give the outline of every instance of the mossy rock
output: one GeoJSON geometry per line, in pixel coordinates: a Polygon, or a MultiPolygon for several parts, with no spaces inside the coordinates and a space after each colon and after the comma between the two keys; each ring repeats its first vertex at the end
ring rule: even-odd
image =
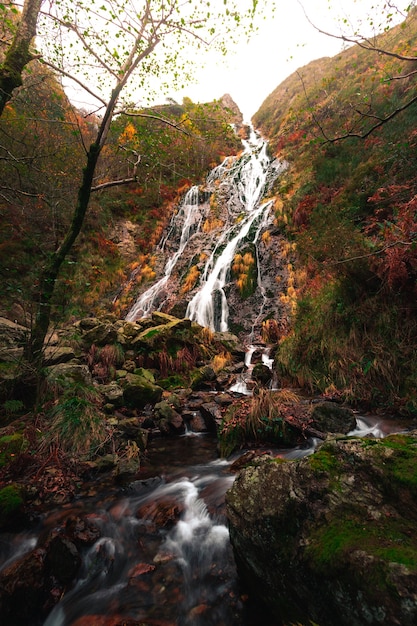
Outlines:
{"type": "Polygon", "coordinates": [[[155,383],[155,377],[152,371],[148,369],[144,368],[136,368],[133,373],[133,374],[141,377],[147,380],[152,383],[155,383]]]}
{"type": "Polygon", "coordinates": [[[277,462],[262,458],[259,462],[241,472],[226,497],[230,534],[241,577],[269,606],[280,622],[316,622],[323,626],[356,626],[400,623],[407,626],[417,624],[417,539],[415,533],[417,518],[417,432],[379,440],[342,438],[326,441],[315,454],[297,461],[277,462]],[[300,607],[309,607],[308,614],[300,614],[300,607]]]}
{"type": "Polygon", "coordinates": [[[356,419],[352,409],[338,405],[337,403],[325,401],[314,405],[311,414],[312,426],[321,432],[336,433],[347,434],[356,428],[356,419]]]}
{"type": "Polygon", "coordinates": [[[13,433],[9,435],[5,435],[0,438],[0,468],[7,464],[17,455],[25,451],[29,445],[27,441],[22,434],[18,433],[13,433]]]}
{"type": "Polygon", "coordinates": [[[266,365],[262,363],[256,363],[253,369],[251,378],[258,383],[264,386],[268,386],[272,379],[272,372],[270,368],[266,365]]]}
{"type": "Polygon", "coordinates": [[[16,518],[20,518],[22,513],[22,507],[24,503],[23,490],[19,485],[12,484],[0,489],[0,530],[15,526],[14,525],[16,518]]]}
{"type": "Polygon", "coordinates": [[[145,378],[137,375],[128,373],[123,380],[123,396],[124,400],[127,405],[139,408],[143,408],[148,404],[154,404],[160,401],[163,392],[162,388],[154,384],[145,378]]]}

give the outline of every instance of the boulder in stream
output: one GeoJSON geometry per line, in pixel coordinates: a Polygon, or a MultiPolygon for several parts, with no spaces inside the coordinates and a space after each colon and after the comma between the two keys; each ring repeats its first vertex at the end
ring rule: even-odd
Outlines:
{"type": "Polygon", "coordinates": [[[417,623],[417,543],[415,531],[417,519],[417,435],[415,431],[407,435],[390,436],[384,439],[336,439],[326,441],[315,454],[297,461],[286,461],[268,458],[257,459],[239,474],[226,499],[231,538],[239,571],[248,588],[257,594],[278,619],[285,623],[312,620],[321,626],[379,624],[410,626],[417,623]]]}

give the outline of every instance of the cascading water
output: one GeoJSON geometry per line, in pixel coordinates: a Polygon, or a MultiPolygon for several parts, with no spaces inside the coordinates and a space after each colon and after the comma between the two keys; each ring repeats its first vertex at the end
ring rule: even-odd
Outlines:
{"type": "Polygon", "coordinates": [[[181,227],[181,234],[178,248],[176,252],[171,256],[166,264],[163,277],[146,291],[142,295],[133,306],[126,317],[127,321],[133,321],[139,317],[146,317],[150,312],[156,308],[157,299],[164,291],[174,268],[182,254],[192,234],[200,228],[202,216],[198,209],[199,205],[199,191],[197,186],[193,186],[186,194],[178,213],[172,218],[167,236],[160,242],[160,248],[163,248],[167,240],[170,236],[174,235],[179,227],[181,227]]]}
{"type": "MultiPolygon", "coordinates": [[[[271,202],[262,203],[262,199],[269,185],[286,165],[270,159],[267,153],[267,143],[252,130],[249,140],[243,141],[244,151],[240,158],[228,157],[208,175],[206,183],[207,195],[215,191],[224,191],[223,204],[223,214],[227,212],[224,227],[212,237],[204,235],[204,251],[208,250],[207,260],[200,276],[199,284],[187,307],[186,317],[213,330],[227,331],[228,327],[229,310],[225,288],[230,280],[231,267],[236,251],[244,242],[255,245],[262,231],[268,225],[271,202]]],[[[170,256],[165,266],[164,275],[158,281],[142,294],[127,315],[127,320],[132,321],[141,316],[146,317],[154,310],[163,308],[171,277],[188,244],[195,238],[203,237],[202,230],[203,219],[211,210],[207,204],[199,203],[199,188],[193,188],[186,196],[178,214],[173,217],[167,234],[161,242],[160,247],[177,239],[178,245],[176,252],[170,256]],[[180,228],[181,234],[178,242],[180,228]]],[[[257,266],[259,288],[262,290],[260,265],[258,261],[257,266]]]]}

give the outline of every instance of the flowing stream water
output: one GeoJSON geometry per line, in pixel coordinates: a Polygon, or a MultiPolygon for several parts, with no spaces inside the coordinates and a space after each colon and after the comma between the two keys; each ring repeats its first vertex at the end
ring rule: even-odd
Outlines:
{"type": "MultiPolygon", "coordinates": [[[[88,492],[70,504],[45,514],[39,526],[32,532],[16,535],[0,534],[0,570],[35,547],[45,534],[72,516],[86,517],[100,528],[101,535],[83,554],[83,563],[76,582],[47,617],[44,626],[83,626],[94,624],[113,624],[131,620],[159,626],[259,626],[260,608],[242,600],[224,513],[224,495],[234,479],[229,462],[218,458],[215,439],[208,435],[189,435],[173,440],[154,439],[151,443],[140,473],[143,478],[118,488],[112,483],[92,484],[88,492]]],[[[280,451],[281,457],[296,458],[311,453],[314,447],[280,451]]],[[[43,623],[35,614],[29,626],[39,626],[43,623]]],[[[262,618],[262,625],[272,624],[265,614],[262,618]]]]}
{"type": "MultiPolygon", "coordinates": [[[[46,513],[36,529],[20,534],[0,533],[0,571],[42,543],[42,538],[74,516],[90,520],[100,529],[100,537],[82,553],[82,565],[76,582],[63,597],[44,621],[36,614],[26,626],[108,626],[125,623],[161,626],[276,626],[274,620],[239,583],[230,542],[224,507],[224,494],[234,481],[230,461],[218,459],[216,439],[209,435],[188,435],[175,439],[152,439],[138,479],[119,487],[105,479],[87,486],[85,493],[69,504],[46,513]]],[[[357,428],[351,435],[382,437],[398,429],[398,423],[361,417],[357,421],[357,428]]],[[[314,453],[316,442],[312,440],[308,445],[290,449],[274,450],[274,455],[291,461],[314,453]]]]}

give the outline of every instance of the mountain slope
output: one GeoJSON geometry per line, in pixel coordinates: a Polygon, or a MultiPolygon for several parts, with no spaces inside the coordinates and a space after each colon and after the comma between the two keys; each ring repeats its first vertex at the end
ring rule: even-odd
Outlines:
{"type": "MultiPolygon", "coordinates": [[[[417,325],[416,320],[417,238],[417,179],[415,171],[415,152],[417,145],[416,104],[408,107],[371,132],[372,127],[395,110],[404,107],[416,94],[415,61],[405,61],[354,46],[330,59],[320,59],[302,68],[285,80],[265,101],[254,117],[254,122],[269,139],[275,155],[288,160],[290,165],[285,177],[278,180],[276,222],[297,248],[297,307],[292,333],[281,341],[277,354],[277,364],[283,378],[322,392],[342,395],[352,401],[393,403],[405,411],[414,411],[417,404],[417,325]]],[[[394,53],[412,55],[417,43],[417,16],[414,10],[404,23],[381,35],[375,42],[378,47],[394,53]]]]}

